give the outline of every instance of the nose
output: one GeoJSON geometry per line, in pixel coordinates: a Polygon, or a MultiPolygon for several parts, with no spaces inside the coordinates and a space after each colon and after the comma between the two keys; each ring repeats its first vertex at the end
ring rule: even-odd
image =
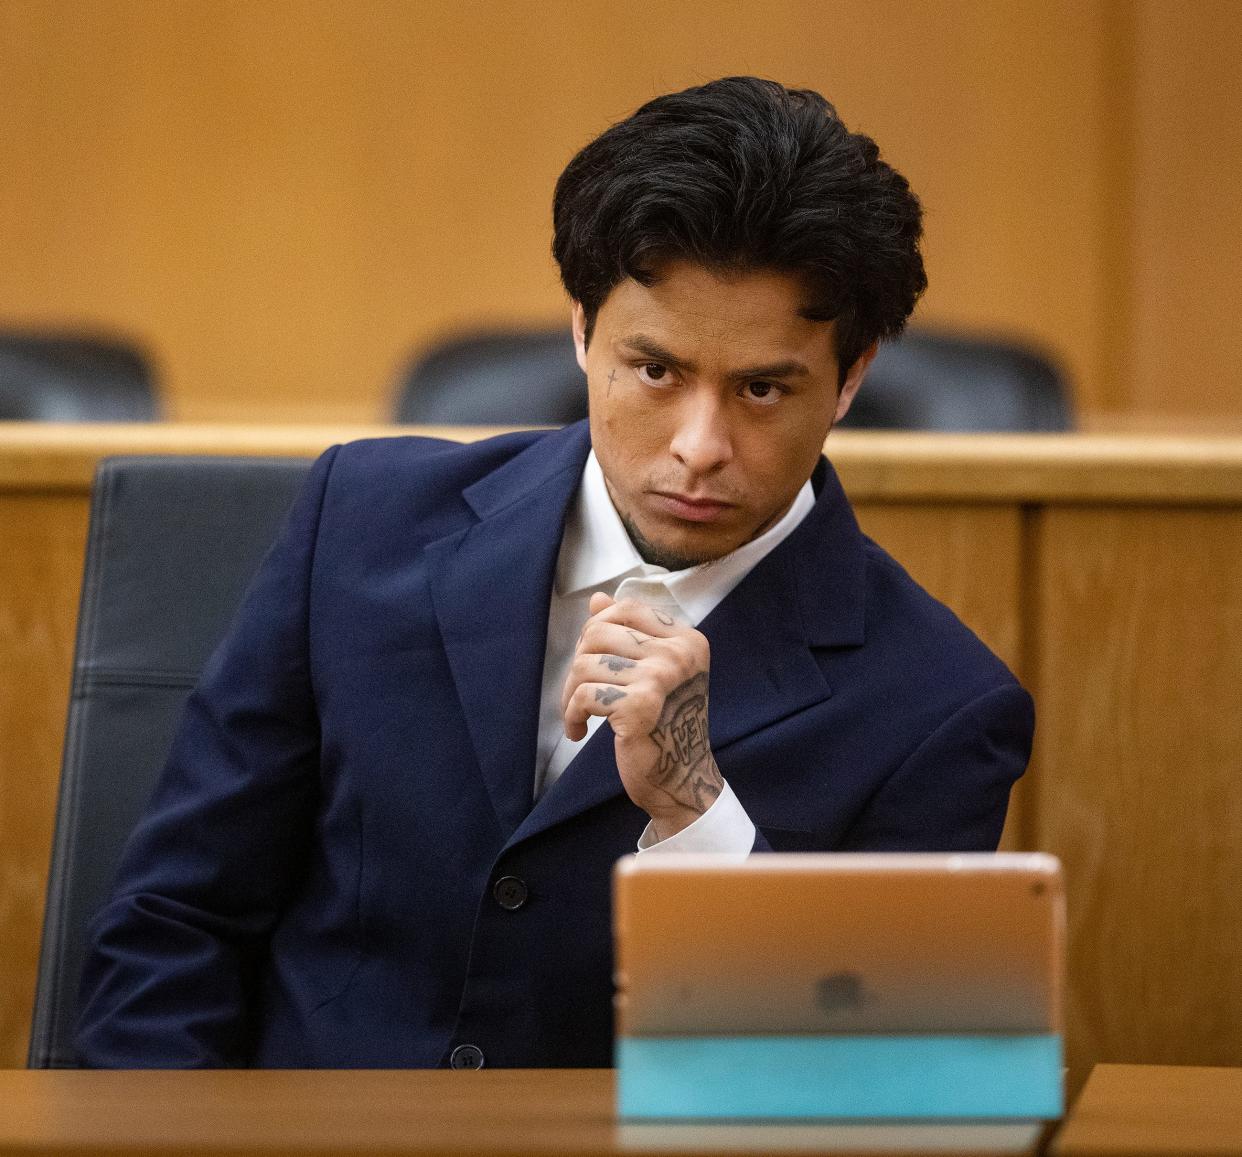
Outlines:
{"type": "Polygon", "coordinates": [[[688,391],[677,414],[677,423],[670,445],[671,454],[694,476],[711,474],[730,461],[733,455],[732,438],[726,414],[719,398],[706,391],[688,391]]]}

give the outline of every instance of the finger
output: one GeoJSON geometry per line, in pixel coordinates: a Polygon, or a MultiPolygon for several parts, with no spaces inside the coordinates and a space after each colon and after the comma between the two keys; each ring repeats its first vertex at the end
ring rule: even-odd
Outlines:
{"type": "MultiPolygon", "coordinates": [[[[597,617],[603,611],[615,605],[615,599],[603,592],[596,592],[590,596],[589,605],[589,616],[583,625],[583,629],[597,617]]],[[[579,640],[582,636],[582,631],[580,631],[579,640]]]]}
{"type": "Polygon", "coordinates": [[[610,622],[630,627],[645,634],[660,637],[668,637],[684,631],[686,627],[678,623],[674,617],[667,612],[634,599],[624,599],[607,606],[587,621],[610,622]]]}
{"type": "Polygon", "coordinates": [[[576,742],[587,734],[587,719],[592,716],[607,716],[613,714],[627,697],[627,692],[619,686],[602,683],[580,683],[570,697],[564,712],[564,729],[566,737],[576,742]]]}
{"type": "Polygon", "coordinates": [[[638,665],[638,660],[625,656],[608,653],[592,654],[580,657],[595,670],[598,681],[624,685],[633,677],[633,671],[638,665]],[[609,674],[606,678],[597,669],[605,668],[609,674]]]}
{"type": "Polygon", "coordinates": [[[597,655],[612,654],[629,659],[640,660],[651,651],[655,637],[630,627],[593,618],[587,621],[575,647],[575,654],[593,654],[597,655]]]}
{"type": "MultiPolygon", "coordinates": [[[[667,690],[700,671],[705,672],[710,669],[710,646],[705,636],[699,631],[686,627],[664,637],[646,635],[632,627],[605,621],[601,615],[588,621],[575,648],[574,662],[581,655],[612,655],[638,660],[667,690]]],[[[612,607],[604,615],[611,613],[612,607]]]]}
{"type": "Polygon", "coordinates": [[[588,653],[576,654],[562,688],[561,709],[563,715],[570,698],[579,685],[590,682],[626,686],[639,676],[639,663],[637,659],[611,653],[588,653]]]}

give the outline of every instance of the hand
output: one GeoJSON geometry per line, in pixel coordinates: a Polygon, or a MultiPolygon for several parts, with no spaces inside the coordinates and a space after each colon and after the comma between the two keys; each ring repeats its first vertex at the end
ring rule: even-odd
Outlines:
{"type": "Polygon", "coordinates": [[[668,614],[629,598],[618,603],[600,592],[590,599],[590,616],[580,635],[561,701],[566,736],[573,741],[585,737],[589,715],[606,716],[615,734],[616,763],[627,794],[651,817],[656,836],[662,840],[685,828],[712,805],[724,784],[710,748],[707,723],[709,646],[705,637],[695,629],[678,625],[668,614]]]}

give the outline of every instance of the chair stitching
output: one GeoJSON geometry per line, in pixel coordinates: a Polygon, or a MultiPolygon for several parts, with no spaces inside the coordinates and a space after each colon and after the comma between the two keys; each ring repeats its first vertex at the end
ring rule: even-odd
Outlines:
{"type": "Polygon", "coordinates": [[[191,688],[197,684],[199,677],[198,673],[187,671],[164,671],[156,669],[123,668],[82,669],[80,676],[83,692],[97,687],[119,686],[191,688]]]}

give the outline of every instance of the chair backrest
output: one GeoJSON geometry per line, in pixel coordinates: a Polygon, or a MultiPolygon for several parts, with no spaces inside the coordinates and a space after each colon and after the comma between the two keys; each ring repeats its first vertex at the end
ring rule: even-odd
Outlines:
{"type": "Polygon", "coordinates": [[[151,421],[159,416],[153,370],[140,348],[119,339],[91,335],[23,332],[0,332],[0,419],[75,422],[100,421],[122,422],[151,421]]]}
{"type": "Polygon", "coordinates": [[[565,425],[587,416],[587,390],[585,377],[576,360],[571,330],[564,327],[532,330],[486,331],[452,337],[432,347],[402,374],[398,392],[397,421],[416,424],[565,425]]]}
{"type": "MultiPolygon", "coordinates": [[[[858,428],[976,431],[1037,431],[1070,429],[1073,423],[1067,384],[1056,366],[1042,354],[1013,342],[915,330],[881,348],[843,426],[858,428]]],[[[490,331],[457,336],[431,348],[404,373],[399,390],[397,417],[398,422],[436,424],[565,424],[587,416],[587,390],[575,358],[570,330],[559,327],[545,330],[490,331]]]]}
{"type": "Polygon", "coordinates": [[[75,1067],[72,1040],[87,924],[109,893],[123,846],[151,794],[185,700],[207,658],[223,634],[310,466],[306,460],[167,457],[104,460],[97,471],[90,521],[65,748],[28,1063],[31,1068],[75,1067]]]}
{"type": "Polygon", "coordinates": [[[896,342],[883,343],[842,426],[856,428],[958,431],[1056,431],[1072,429],[1073,421],[1068,386],[1058,367],[1046,355],[1018,342],[912,329],[896,342]]]}

